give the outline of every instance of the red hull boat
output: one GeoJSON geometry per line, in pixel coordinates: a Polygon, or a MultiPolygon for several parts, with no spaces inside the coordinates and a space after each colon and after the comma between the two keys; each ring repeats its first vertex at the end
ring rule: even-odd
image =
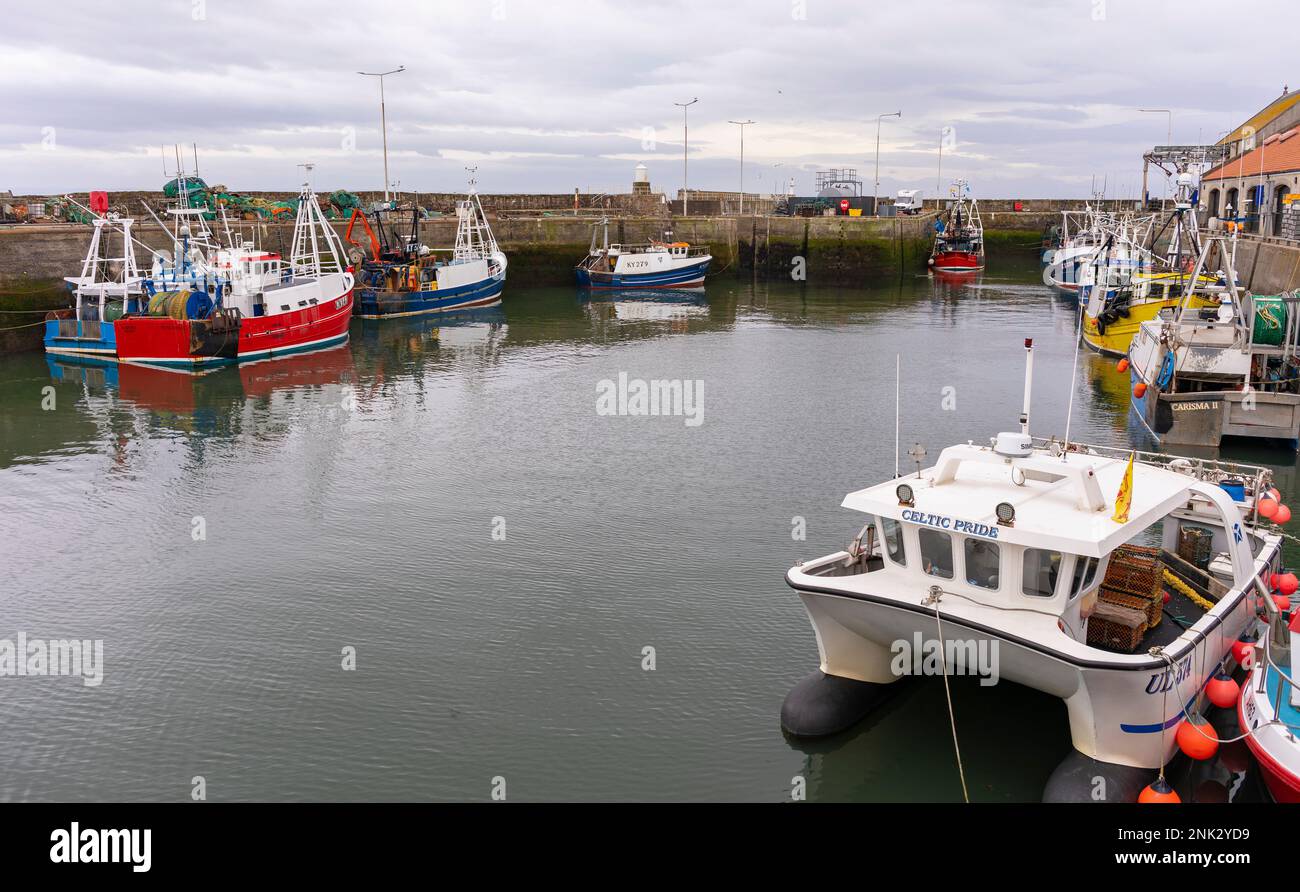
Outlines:
{"type": "Polygon", "coordinates": [[[122,316],[116,326],[118,359],[126,362],[188,368],[260,359],[326,348],[346,341],[353,307],[354,276],[341,241],[327,223],[309,186],[304,186],[299,198],[292,250],[287,262],[229,234],[230,244],[217,244],[198,214],[183,204],[171,212],[177,216],[174,260],[163,251],[156,255],[152,276],[143,283],[150,297],[146,310],[122,316]],[[191,225],[200,227],[194,236],[191,225]]]}
{"type": "Polygon", "coordinates": [[[976,201],[972,198],[968,199],[969,185],[963,180],[957,180],[952,187],[953,198],[946,213],[935,221],[935,240],[928,263],[931,269],[942,272],[968,272],[983,269],[985,261],[982,223],[976,201]]]}

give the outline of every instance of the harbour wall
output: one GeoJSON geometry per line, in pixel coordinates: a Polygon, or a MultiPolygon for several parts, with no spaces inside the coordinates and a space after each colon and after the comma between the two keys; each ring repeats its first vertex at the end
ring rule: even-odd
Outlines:
{"type": "MultiPolygon", "coordinates": [[[[656,216],[611,218],[610,242],[635,243],[663,237],[667,228],[675,239],[709,247],[714,257],[711,276],[786,277],[802,274],[809,284],[869,284],[924,271],[932,237],[934,213],[889,218],[748,216],[665,218],[656,216]]],[[[40,348],[39,314],[14,312],[67,305],[61,277],[78,273],[87,246],[89,227],[73,224],[27,224],[0,228],[0,352],[40,348]]],[[[591,216],[514,216],[508,212],[492,216],[495,235],[510,259],[509,281],[540,285],[571,285],[573,265],[587,253],[592,237],[591,216]]],[[[1300,287],[1300,247],[1275,240],[1244,239],[1239,248],[1239,265],[1256,293],[1273,293],[1300,287]]],[[[1059,219],[1058,208],[1040,210],[990,210],[982,212],[990,260],[1038,251],[1043,228],[1059,219]]],[[[241,222],[235,225],[269,250],[288,253],[292,224],[241,222]]],[[[453,216],[421,220],[420,239],[432,247],[451,248],[457,224],[453,216]]],[[[155,224],[137,221],[138,241],[153,248],[170,249],[172,238],[155,224]]],[[[137,249],[137,258],[147,265],[147,252],[137,249]]],[[[337,221],[334,225],[341,235],[346,225],[337,221]]],[[[353,237],[364,244],[364,236],[354,230],[353,237]]]]}

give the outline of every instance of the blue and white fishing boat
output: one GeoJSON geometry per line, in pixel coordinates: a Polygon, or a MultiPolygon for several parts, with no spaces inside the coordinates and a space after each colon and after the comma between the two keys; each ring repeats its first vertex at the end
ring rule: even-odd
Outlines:
{"type": "Polygon", "coordinates": [[[608,219],[602,219],[593,229],[592,242],[589,255],[575,267],[578,285],[595,289],[610,288],[685,288],[703,285],[712,258],[707,248],[692,246],[685,242],[653,241],[647,244],[625,245],[608,243],[608,219]],[[603,228],[603,244],[597,247],[597,234],[603,228]]]}
{"type": "Polygon", "coordinates": [[[355,316],[374,319],[492,307],[500,304],[507,271],[507,257],[500,249],[491,230],[472,180],[468,194],[457,206],[458,225],[455,245],[449,259],[439,259],[437,250],[423,245],[413,236],[386,250],[380,244],[364,215],[355,210],[348,228],[348,241],[358,215],[370,237],[370,253],[359,264],[355,316]]]}
{"type": "Polygon", "coordinates": [[[126,313],[140,311],[145,300],[141,274],[136,261],[132,232],[133,220],[107,212],[105,197],[99,205],[91,198],[96,215],[92,221],[93,234],[79,275],[64,277],[72,297],[73,307],[48,313],[45,320],[44,346],[47,353],[79,358],[84,360],[115,361],[117,357],[114,321],[126,313]]]}

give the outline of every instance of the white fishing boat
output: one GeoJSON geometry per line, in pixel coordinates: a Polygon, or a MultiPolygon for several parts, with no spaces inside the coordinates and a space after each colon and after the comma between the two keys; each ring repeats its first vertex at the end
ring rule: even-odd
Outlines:
{"type": "MultiPolygon", "coordinates": [[[[871,709],[914,663],[899,659],[900,651],[938,653],[946,676],[965,655],[992,653],[996,680],[1022,684],[1064,700],[1075,751],[1060,764],[1045,792],[1046,800],[1096,799],[1096,778],[1105,778],[1108,800],[1132,800],[1176,752],[1175,729],[1256,615],[1255,596],[1280,563],[1281,537],[1256,515],[1255,499],[1270,486],[1271,472],[1263,468],[1115,449],[1029,436],[1032,345],[1026,340],[1028,365],[1021,430],[998,434],[985,446],[971,442],[946,448],[935,463],[911,474],[849,493],[841,504],[866,516],[863,528],[846,549],[796,564],[785,577],[801,598],[816,634],[820,669],[792,689],[782,708],[782,727],[795,736],[817,736],[845,729],[871,709]],[[1192,528],[1205,538],[1211,571],[1203,571],[1174,554],[1192,528]],[[1176,600],[1185,587],[1205,594],[1178,604],[1181,622],[1164,615],[1166,582],[1176,600]]],[[[951,714],[955,734],[978,718],[951,714]]]]}
{"type": "Polygon", "coordinates": [[[1197,282],[1166,315],[1142,322],[1128,349],[1133,407],[1156,440],[1168,444],[1218,447],[1224,436],[1277,440],[1294,450],[1300,442],[1300,296],[1295,291],[1272,296],[1253,295],[1241,285],[1235,262],[1236,236],[1209,236],[1202,250],[1192,280],[1197,282]],[[1217,265],[1219,274],[1209,278],[1202,273],[1217,265]]]}
{"type": "Polygon", "coordinates": [[[708,249],[680,241],[658,240],[643,244],[609,244],[609,219],[604,218],[594,226],[589,254],[575,268],[578,285],[595,289],[681,289],[703,286],[712,258],[708,249]],[[603,229],[603,241],[598,246],[597,238],[603,229]]]}
{"type": "Polygon", "coordinates": [[[1250,665],[1238,700],[1238,721],[1248,746],[1260,767],[1265,784],[1275,801],[1285,803],[1300,803],[1300,684],[1296,681],[1300,663],[1300,613],[1288,621],[1272,599],[1268,599],[1269,621],[1267,631],[1256,643],[1249,660],[1250,665]]]}

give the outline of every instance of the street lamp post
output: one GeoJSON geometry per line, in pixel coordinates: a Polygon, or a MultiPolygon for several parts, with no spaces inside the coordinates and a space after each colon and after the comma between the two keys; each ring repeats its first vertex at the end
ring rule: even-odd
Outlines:
{"type": "Polygon", "coordinates": [[[880,128],[882,120],[887,117],[897,117],[901,118],[901,109],[899,112],[883,114],[877,116],[877,131],[875,165],[875,177],[873,199],[873,216],[878,217],[879,167],[880,128]]]}
{"type": "Polygon", "coordinates": [[[740,196],[739,215],[743,216],[744,180],[743,160],[744,130],[745,125],[757,123],[752,120],[746,120],[744,121],[729,121],[729,123],[740,125],[740,196]]]}
{"type": "MultiPolygon", "coordinates": [[[[1137,110],[1142,113],[1162,113],[1167,115],[1167,136],[1166,145],[1172,145],[1172,110],[1166,109],[1147,109],[1143,108],[1137,110]]],[[[1162,212],[1165,210],[1168,184],[1166,180],[1166,193],[1162,200],[1162,212]]],[[[1145,203],[1147,199],[1145,192],[1145,181],[1143,198],[1145,203]]]]}
{"type": "Polygon", "coordinates": [[[386,113],[384,95],[384,86],[383,79],[387,76],[405,71],[404,64],[396,69],[380,73],[357,72],[364,76],[373,76],[379,79],[381,98],[381,127],[383,147],[384,177],[384,184],[385,202],[389,202],[389,179],[386,134],[386,113]]]}
{"type": "Polygon", "coordinates": [[[683,203],[683,217],[687,216],[688,202],[688,164],[687,160],[688,148],[688,134],[687,111],[688,107],[699,101],[697,96],[688,102],[674,104],[683,108],[683,203]]]}

